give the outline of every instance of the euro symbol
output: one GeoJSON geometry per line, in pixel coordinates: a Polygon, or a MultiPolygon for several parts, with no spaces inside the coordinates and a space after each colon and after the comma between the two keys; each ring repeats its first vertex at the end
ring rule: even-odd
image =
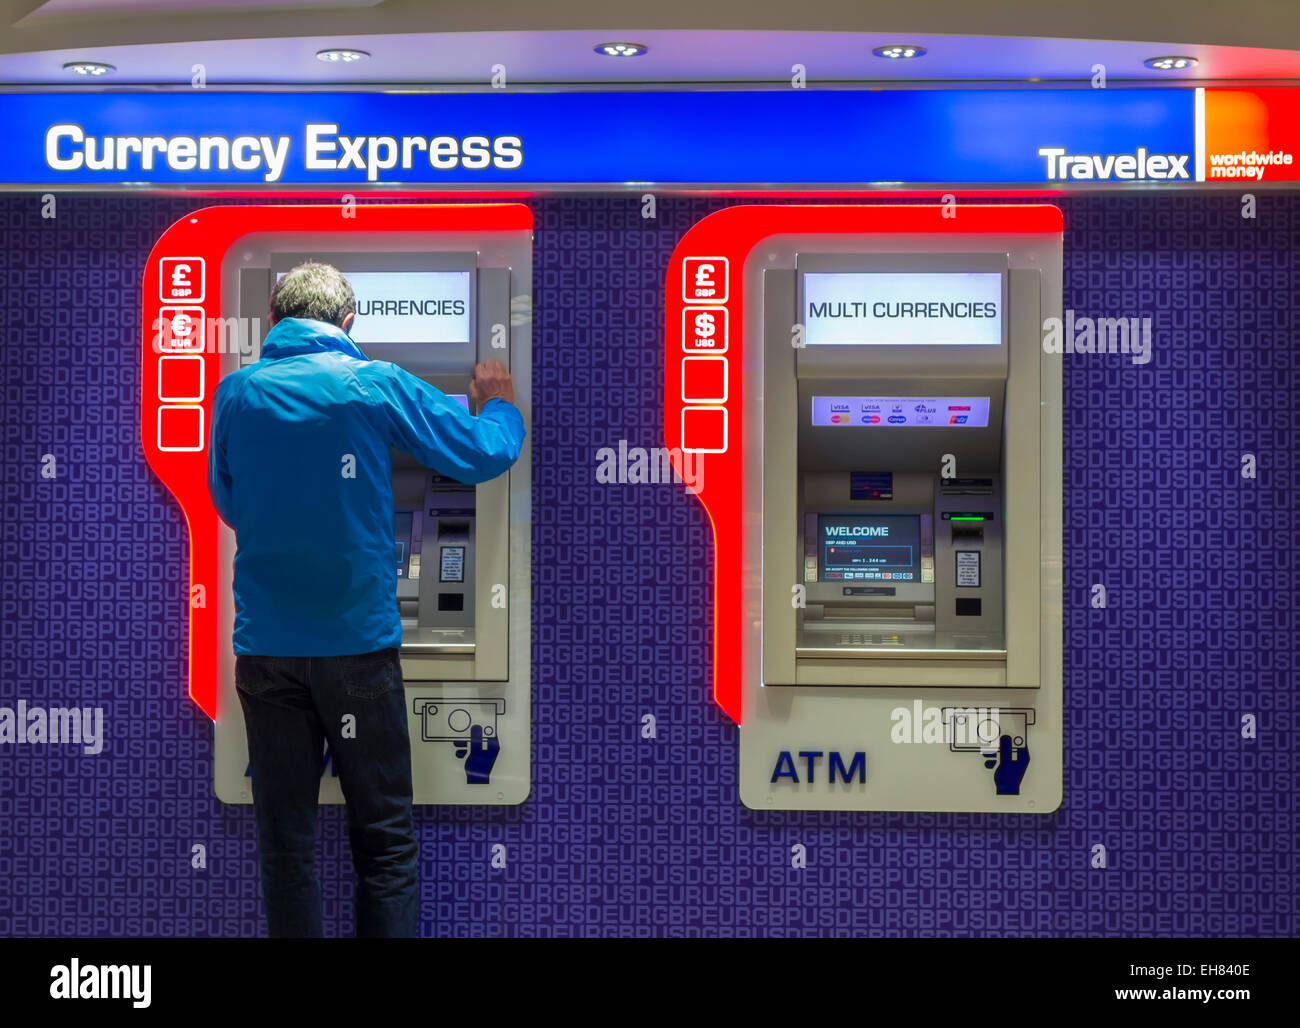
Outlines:
{"type": "Polygon", "coordinates": [[[184,338],[189,336],[193,328],[192,320],[188,314],[181,312],[176,315],[172,320],[172,328],[173,336],[184,338]]]}

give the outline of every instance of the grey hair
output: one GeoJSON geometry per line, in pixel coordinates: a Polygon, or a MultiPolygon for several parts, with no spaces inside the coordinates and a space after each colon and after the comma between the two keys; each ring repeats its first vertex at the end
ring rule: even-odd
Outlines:
{"type": "Polygon", "coordinates": [[[306,262],[295,267],[280,278],[271,291],[269,306],[270,322],[274,324],[283,318],[306,318],[340,326],[348,314],[355,313],[356,308],[354,292],[346,279],[334,266],[319,262],[306,262]]]}

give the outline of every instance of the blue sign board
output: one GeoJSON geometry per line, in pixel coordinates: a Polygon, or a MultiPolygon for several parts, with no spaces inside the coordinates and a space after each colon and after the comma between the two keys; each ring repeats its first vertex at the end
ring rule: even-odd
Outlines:
{"type": "Polygon", "coordinates": [[[524,186],[569,183],[837,185],[912,184],[1045,184],[1079,176],[1063,170],[1098,168],[1097,179],[1192,180],[1195,137],[1194,89],[879,90],[838,90],[405,94],[369,93],[53,93],[0,95],[0,112],[9,140],[0,183],[13,185],[116,184],[321,186],[339,184],[524,186]]]}

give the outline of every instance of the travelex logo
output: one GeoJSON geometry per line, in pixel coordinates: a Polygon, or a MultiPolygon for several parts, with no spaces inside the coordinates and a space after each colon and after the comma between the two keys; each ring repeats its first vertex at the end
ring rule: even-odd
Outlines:
{"type": "Polygon", "coordinates": [[[1046,159],[1046,177],[1048,181],[1163,180],[1190,180],[1191,176],[1186,166],[1191,154],[1150,154],[1145,147],[1139,147],[1135,153],[1117,154],[1069,154],[1063,147],[1039,147],[1037,154],[1046,159]]]}

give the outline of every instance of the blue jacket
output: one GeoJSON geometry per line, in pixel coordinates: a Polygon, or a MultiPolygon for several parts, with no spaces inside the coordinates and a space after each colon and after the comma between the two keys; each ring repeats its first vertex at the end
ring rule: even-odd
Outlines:
{"type": "Polygon", "coordinates": [[[505,400],[491,399],[474,418],[454,399],[391,363],[369,360],[341,328],[320,321],[286,318],[276,323],[264,340],[260,361],[223,378],[214,397],[207,482],[217,512],[237,533],[233,580],[236,613],[233,637],[234,653],[276,656],[324,656],[358,654],[401,645],[401,628],[396,596],[395,528],[390,446],[406,452],[434,471],[471,485],[504,473],[518,457],[525,434],[520,412],[505,400]]]}

